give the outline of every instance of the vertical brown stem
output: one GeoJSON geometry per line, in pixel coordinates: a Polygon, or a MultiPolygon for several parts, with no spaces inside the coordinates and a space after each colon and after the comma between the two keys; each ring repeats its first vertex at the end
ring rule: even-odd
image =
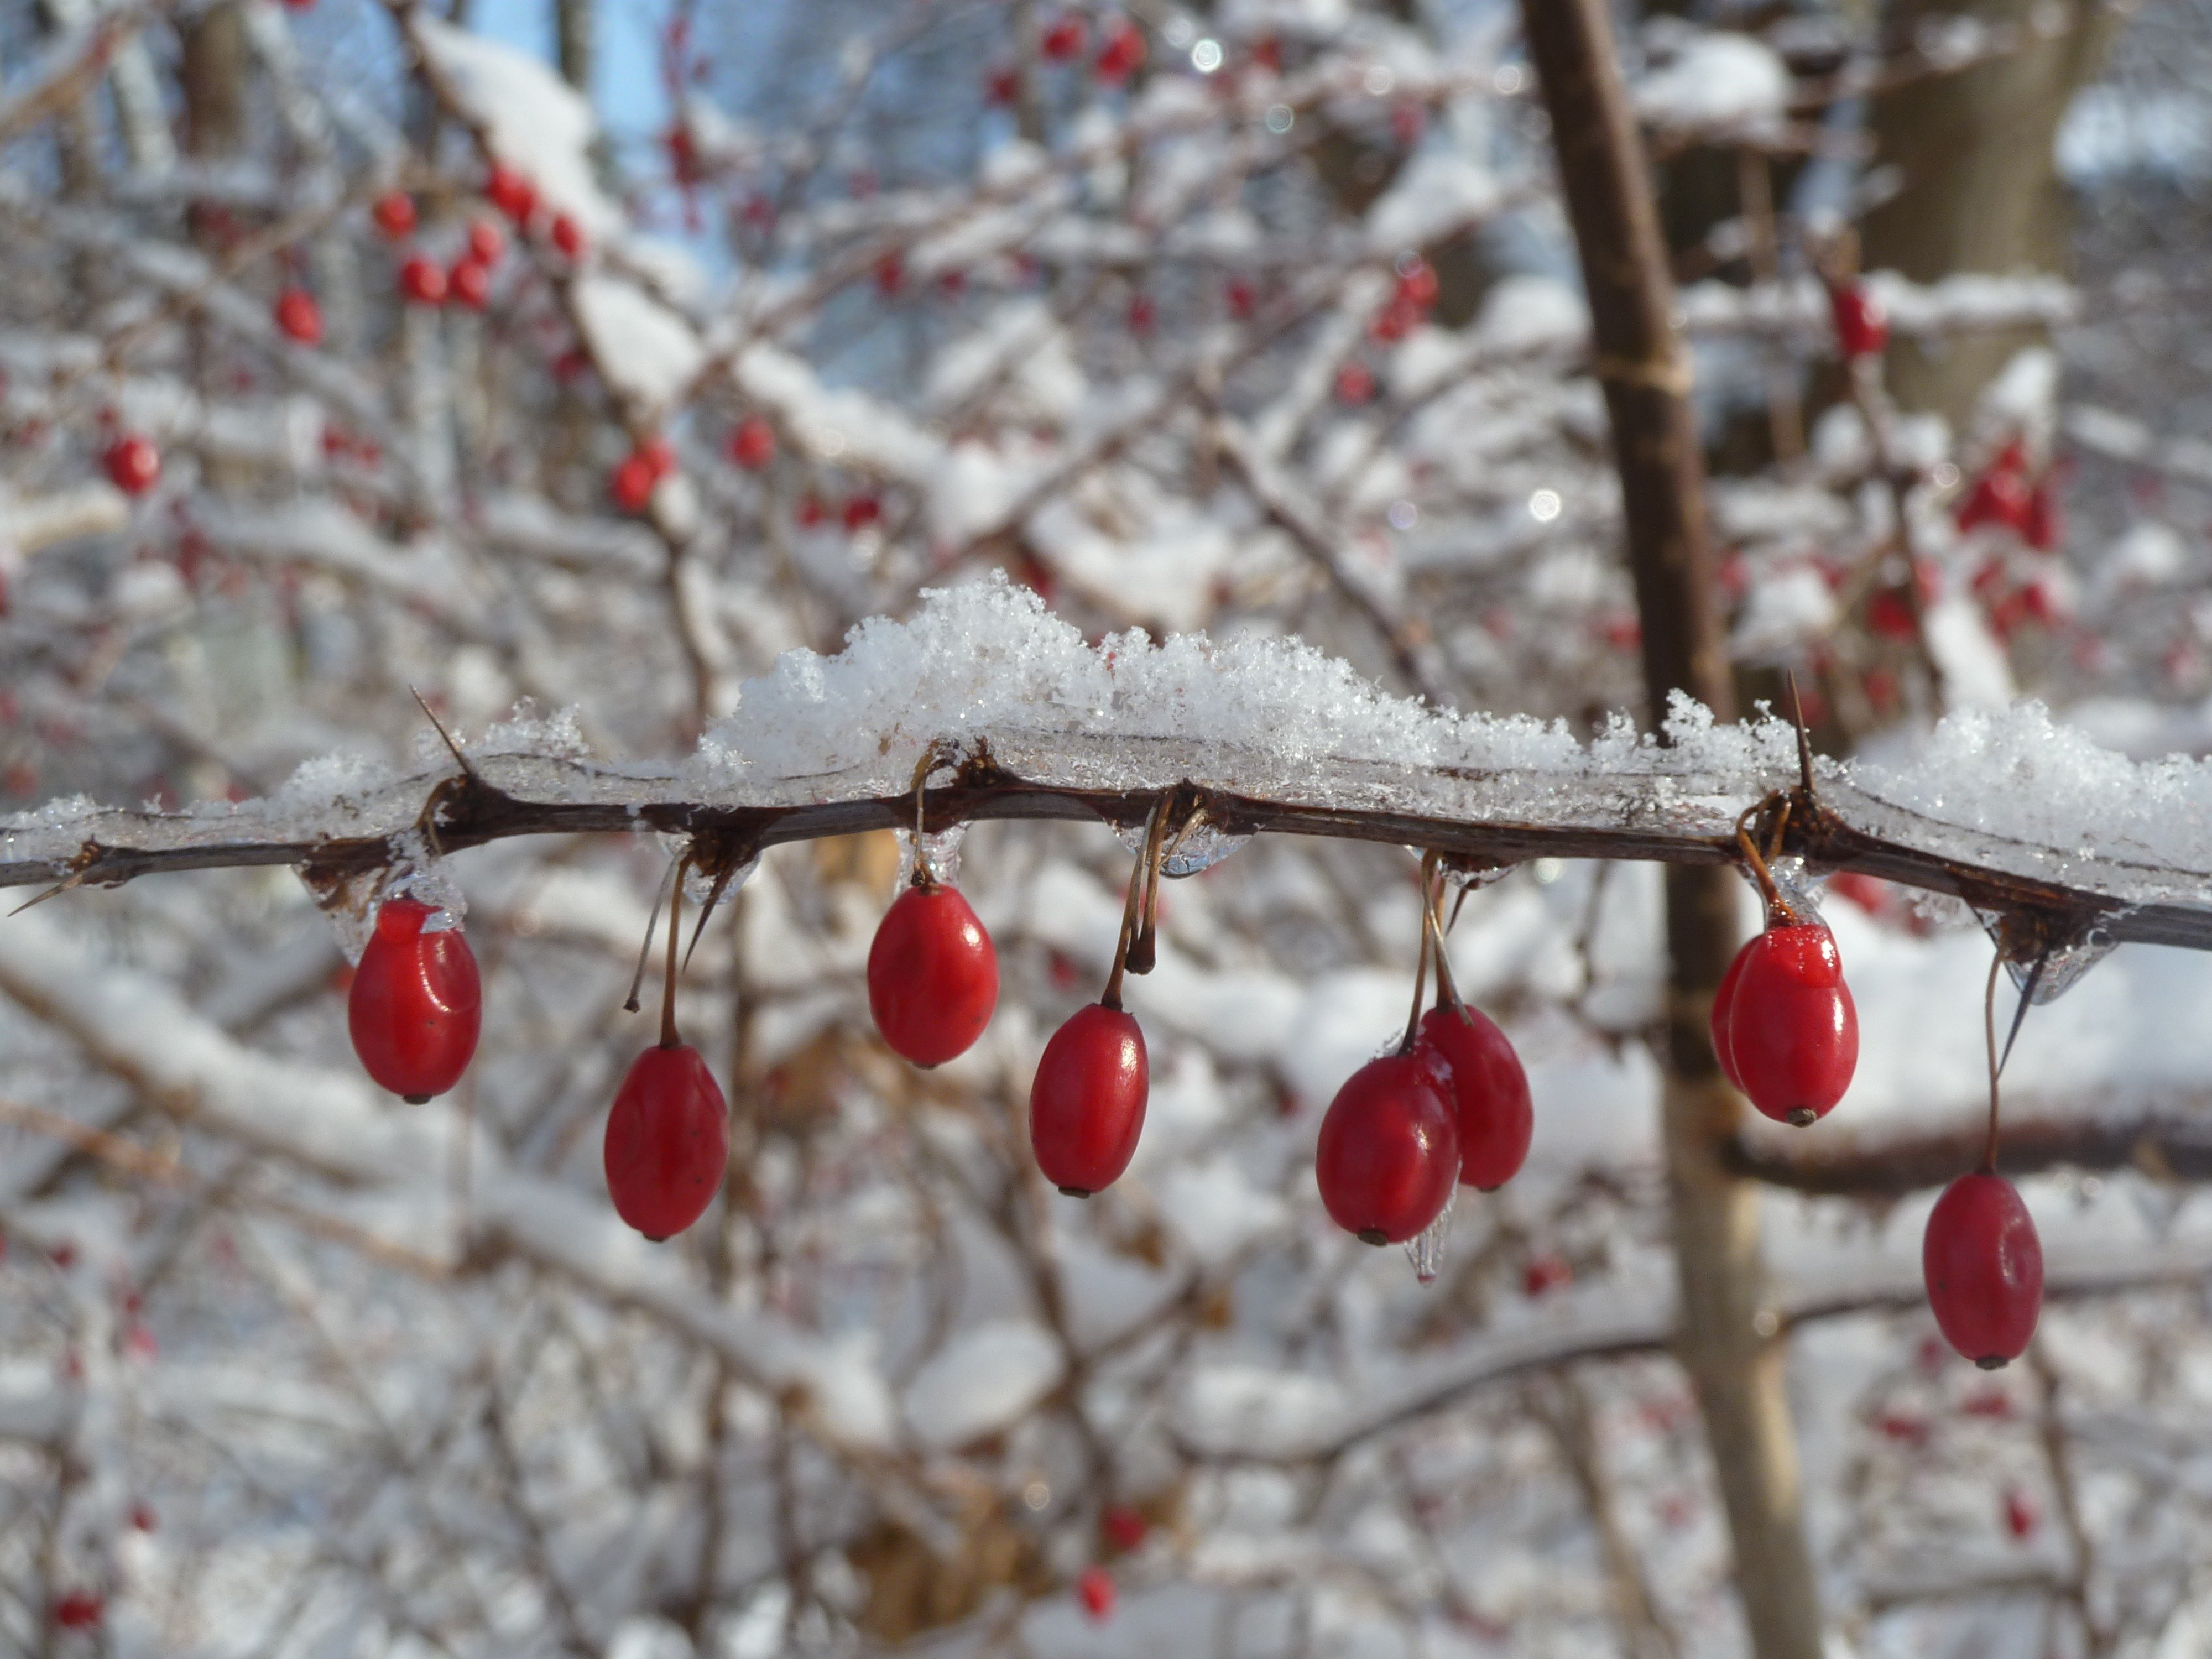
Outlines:
{"type": "MultiPolygon", "coordinates": [[[[1628,556],[1638,596],[1646,694],[1655,723],[1676,690],[1699,698],[1721,719],[1733,717],[1735,696],[1712,587],[1704,506],[1702,460],[1687,396],[1688,368],[1674,324],[1671,283],[1641,145],[1618,70],[1606,0],[1522,0],[1524,33],[1545,100],[1591,309],[1595,369],[1605,392],[1622,489],[1628,556]]],[[[1724,866],[1671,867],[1667,878],[1669,975],[1662,1044],[1664,1128],[1681,1307],[1676,1350],[1697,1390],[1730,1525],[1740,1596],[1759,1659],[1819,1659],[1822,1644],[1817,1589],[1804,1531],[1796,1455],[1771,1320],[1762,1320],[1763,1279],[1755,1188],[1725,1169],[1720,1150],[1733,1133],[1742,1104],[1718,1073],[1705,1033],[1713,994],[1738,942],[1733,878],[1724,866]]]]}

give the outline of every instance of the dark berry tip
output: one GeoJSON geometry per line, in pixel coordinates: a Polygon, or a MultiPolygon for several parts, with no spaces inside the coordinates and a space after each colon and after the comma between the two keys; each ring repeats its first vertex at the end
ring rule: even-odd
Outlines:
{"type": "Polygon", "coordinates": [[[1819,1115],[1810,1108],[1802,1106],[1790,1109],[1786,1115],[1786,1121],[1790,1126],[1801,1128],[1813,1127],[1819,1120],[1819,1115]]]}
{"type": "Polygon", "coordinates": [[[1476,1190],[1486,1194],[1492,1194],[1502,1190],[1503,1182],[1495,1185],[1485,1186],[1478,1186],[1476,1190]]]}
{"type": "Polygon", "coordinates": [[[1990,1371],[2003,1369],[2009,1364],[2008,1357],[1996,1355],[1978,1358],[1974,1362],[1978,1369],[1990,1371]]]}
{"type": "Polygon", "coordinates": [[[1060,1185],[1058,1189],[1063,1194],[1078,1199],[1087,1200],[1093,1195],[1091,1190],[1071,1185],[1060,1185]]]}
{"type": "Polygon", "coordinates": [[[410,1094],[401,1097],[404,1103],[418,1106],[428,1103],[433,1097],[427,1094],[410,1094]]]}
{"type": "Polygon", "coordinates": [[[1371,1246],[1384,1246],[1389,1242],[1384,1232],[1380,1228],[1367,1228],[1360,1231],[1357,1236],[1360,1241],[1371,1246]]]}

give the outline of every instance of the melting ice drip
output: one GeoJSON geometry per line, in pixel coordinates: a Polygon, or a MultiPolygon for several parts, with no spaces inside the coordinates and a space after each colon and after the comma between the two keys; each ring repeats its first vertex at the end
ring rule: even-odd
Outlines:
{"type": "MultiPolygon", "coordinates": [[[[1238,851],[1252,839],[1251,834],[1231,834],[1209,823],[1202,811],[1194,815],[1182,831],[1171,837],[1162,855],[1162,875],[1171,878],[1187,877],[1210,869],[1238,851]]],[[[1116,836],[1133,854],[1142,855],[1146,826],[1140,823],[1115,827],[1116,836]]]]}
{"type": "MultiPolygon", "coordinates": [[[[957,885],[960,850],[969,827],[965,823],[956,823],[945,830],[922,837],[928,868],[940,884],[957,885]]],[[[900,857],[894,896],[904,890],[911,880],[915,867],[915,835],[912,830],[902,829],[896,831],[900,857]]]]}
{"type": "Polygon", "coordinates": [[[1455,1178],[1442,1211],[1425,1230],[1404,1243],[1407,1256],[1413,1265],[1419,1282],[1425,1286],[1433,1283],[1439,1274],[1446,1255],[1459,1184],[1455,1178]]]}
{"type": "Polygon", "coordinates": [[[388,872],[374,889],[372,901],[353,896],[367,894],[367,885],[349,884],[344,899],[322,904],[346,963],[357,965],[374,931],[376,914],[386,901],[408,896],[430,907],[434,913],[423,924],[426,933],[462,928],[467,912],[466,896],[443,859],[434,854],[419,828],[393,837],[393,860],[388,872]]]}
{"type": "MultiPolygon", "coordinates": [[[[2074,987],[2094,965],[2112,951],[2118,943],[2110,928],[2115,916],[2110,915],[2101,917],[2077,939],[2051,951],[2038,975],[2033,954],[2020,960],[2006,956],[2005,967],[2017,991],[2026,994],[2033,980],[2030,1005],[2038,1006],[2053,1001],[2074,987]]],[[[1976,908],[1976,913],[2001,952],[2007,949],[2005,913],[1976,908]]]]}

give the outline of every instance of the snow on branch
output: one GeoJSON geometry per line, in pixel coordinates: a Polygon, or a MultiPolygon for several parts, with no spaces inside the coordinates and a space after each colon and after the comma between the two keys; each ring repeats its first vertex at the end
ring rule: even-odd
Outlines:
{"type": "MultiPolygon", "coordinates": [[[[911,622],[864,622],[836,657],[789,652],[678,764],[617,764],[589,760],[571,722],[522,720],[495,728],[468,751],[470,766],[398,775],[372,763],[333,757],[308,763],[271,797],[166,812],[99,807],[81,798],[0,822],[0,884],[117,883],[145,872],[287,863],[341,876],[392,862],[398,841],[426,826],[447,851],[520,835],[647,830],[714,838],[733,868],[769,845],[911,823],[913,769],[931,745],[951,745],[957,763],[933,775],[929,822],[1024,817],[1140,823],[1158,795],[1176,792],[1175,820],[1228,838],[1273,830],[1433,847],[1479,866],[1546,855],[1712,863],[1733,859],[1738,815],[1799,779],[1796,732],[1775,717],[1724,726],[1686,699],[1671,708],[1663,744],[1619,716],[1587,744],[1555,722],[1446,711],[1387,696],[1348,667],[1295,640],[1116,635],[1093,647],[1030,593],[997,579],[931,593],[911,622]]],[[[2142,764],[2101,749],[2029,703],[2007,713],[1953,715],[1907,761],[1816,764],[1816,798],[1793,801],[1788,845],[1819,867],[1854,870],[1956,896],[1983,911],[2036,918],[2053,943],[2090,936],[2212,948],[2212,764],[2179,757],[2142,764]]]]}

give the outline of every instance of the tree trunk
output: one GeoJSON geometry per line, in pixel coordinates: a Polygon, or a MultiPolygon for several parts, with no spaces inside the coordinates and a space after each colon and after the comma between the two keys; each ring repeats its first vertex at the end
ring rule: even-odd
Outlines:
{"type": "MultiPolygon", "coordinates": [[[[1964,14],[2022,32],[2020,47],[1953,73],[1921,76],[1873,99],[1869,112],[1877,167],[1897,169],[1899,191],[1866,216],[1862,229],[1865,264],[1928,283],[1961,270],[1996,274],[2063,270],[2068,264],[2069,210],[2052,154],[2057,129],[2075,91],[2097,70],[2116,27],[2116,9],[2081,0],[2061,8],[2063,27],[2050,33],[2035,33],[2031,21],[2046,8],[2036,0],[1894,0],[1887,20],[1890,40],[1906,44],[1923,22],[1964,14]]],[[[2038,331],[2008,331],[1946,342],[1928,351],[1908,339],[1893,344],[1886,370],[1889,389],[1906,408],[1941,413],[1958,426],[1971,412],[1977,395],[2015,351],[2040,337],[2038,331]]]]}
{"type": "Polygon", "coordinates": [[[592,0],[555,0],[555,13],[557,61],[561,75],[569,84],[589,97],[594,65],[593,19],[592,0]]]}
{"type": "Polygon", "coordinates": [[[191,155],[203,159],[229,155],[244,149],[247,133],[246,89],[248,56],[244,20],[236,0],[228,0],[204,12],[183,29],[181,74],[186,114],[186,146],[191,155]]]}
{"type": "MultiPolygon", "coordinates": [[[[1687,399],[1688,362],[1671,327],[1672,286],[1642,149],[1619,74],[1605,0],[1522,0],[1523,28],[1547,110],[1592,313],[1594,369],[1604,388],[1622,485],[1628,552],[1638,596],[1647,699],[1656,725],[1674,690],[1688,691],[1723,720],[1734,716],[1733,684],[1713,593],[1698,434],[1687,399]]],[[[1817,1586],[1804,1534],[1794,1437],[1771,1319],[1764,1321],[1756,1188],[1730,1174],[1722,1160],[1742,1105],[1718,1073],[1705,1033],[1713,994],[1738,942],[1734,872],[1717,866],[1669,869],[1667,879],[1669,971],[1662,1045],[1663,1119],[1681,1307],[1677,1350],[1700,1401],[1730,1527],[1739,1591],[1754,1651],[1763,1659],[1819,1659],[1822,1644],[1817,1586]]]]}

